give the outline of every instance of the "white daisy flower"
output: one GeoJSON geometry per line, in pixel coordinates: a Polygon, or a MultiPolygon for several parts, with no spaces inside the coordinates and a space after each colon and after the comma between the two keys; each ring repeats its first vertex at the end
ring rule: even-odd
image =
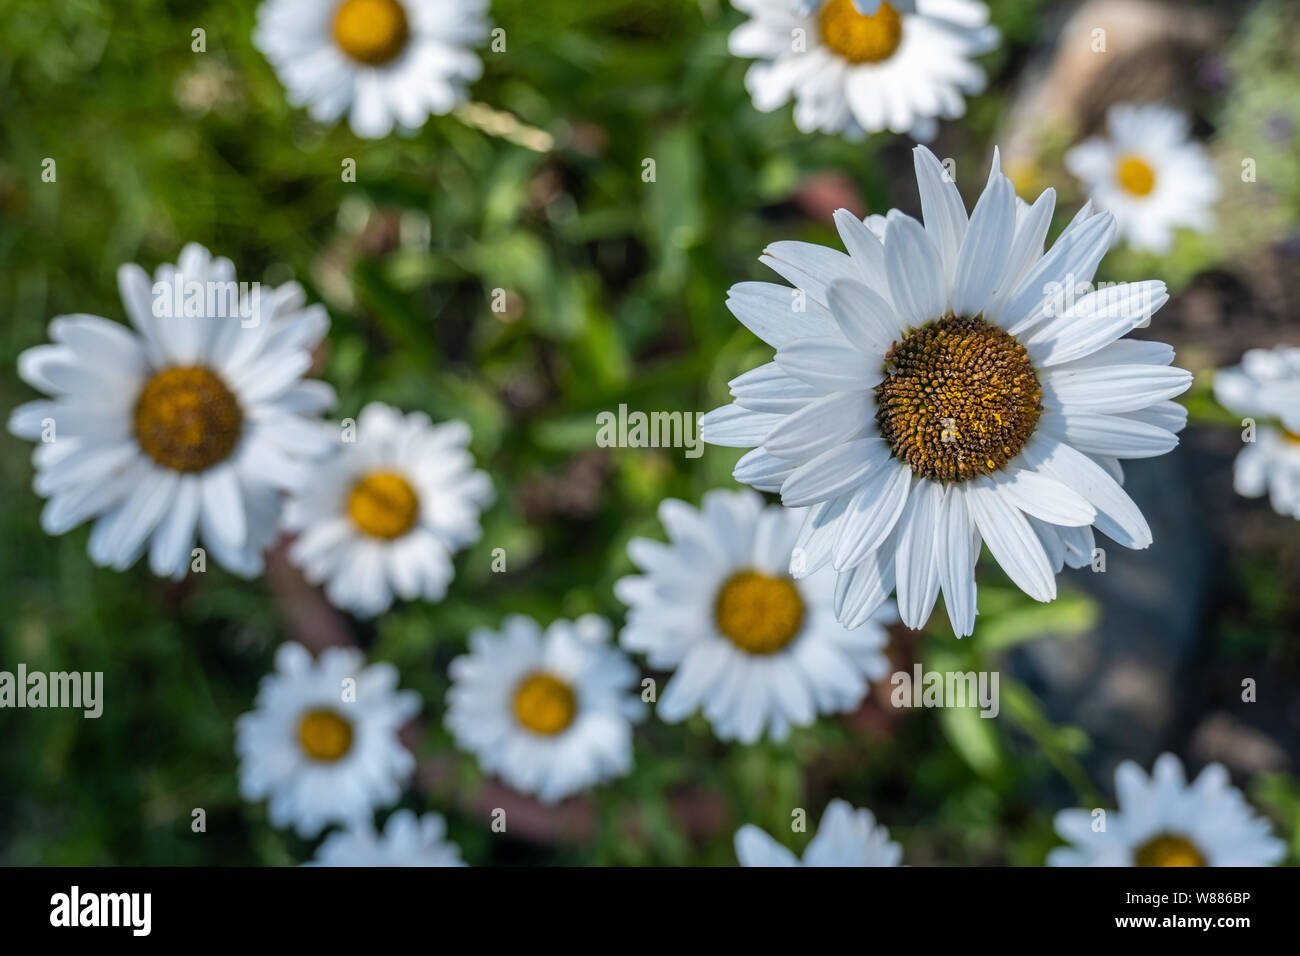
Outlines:
{"type": "Polygon", "coordinates": [[[286,528],[299,533],[288,554],[312,584],[324,583],[328,600],[361,616],[374,616],[390,608],[394,598],[440,601],[455,573],[450,555],[480,539],[479,515],[494,497],[489,477],[476,469],[467,447],[471,435],[467,424],[457,421],[434,426],[423,412],[405,414],[379,402],[366,406],[356,422],[355,440],[343,441],[340,450],[293,490],[283,516],[286,528]]]}
{"type": "Polygon", "coordinates": [[[461,867],[466,865],[461,858],[459,847],[446,840],[446,823],[440,815],[431,813],[419,818],[410,810],[398,810],[389,817],[381,834],[377,832],[369,820],[354,824],[349,829],[331,834],[323,841],[310,865],[332,867],[461,867]]]}
{"type": "Polygon", "coordinates": [[[498,775],[510,786],[550,804],[598,783],[627,773],[632,767],[631,723],[644,717],[644,706],[635,692],[637,670],[627,658],[608,642],[612,631],[607,621],[590,614],[575,621],[557,620],[543,632],[538,623],[523,615],[506,616],[499,633],[480,628],[471,633],[470,653],[452,660],[449,671],[452,680],[445,723],[460,747],[476,755],[483,768],[498,775]]]}
{"type": "Polygon", "coordinates": [[[482,74],[482,63],[472,49],[488,36],[487,0],[266,0],[259,8],[253,43],[274,66],[293,106],[306,106],[313,120],[330,124],[349,111],[352,130],[359,136],[372,138],[386,136],[396,126],[408,132],[418,129],[430,115],[446,114],[467,99],[467,86],[482,74]]]}
{"type": "Polygon", "coordinates": [[[153,573],[181,579],[192,565],[195,540],[223,567],[245,577],[261,572],[264,550],[273,540],[280,507],[279,486],[296,479],[304,465],[330,448],[329,435],[314,418],[334,402],[334,391],[323,382],[302,379],[329,324],[323,306],[306,306],[302,288],[294,282],[268,292],[254,282],[240,289],[232,263],[193,243],[183,249],[178,264],[160,266],[153,280],[137,265],[123,265],[117,274],[120,294],[134,331],[108,319],[82,314],[56,317],[49,325],[53,344],[29,348],[18,358],[19,376],[50,398],[21,405],[9,417],[10,432],[41,444],[34,452],[36,493],[48,499],[41,522],[48,534],[61,534],[94,518],[88,552],[94,563],[124,571],[147,550],[153,573]]]}
{"type": "Polygon", "coordinates": [[[1277,347],[1273,349],[1251,349],[1244,354],[1241,365],[1217,371],[1214,382],[1215,396],[1219,403],[1236,414],[1265,420],[1256,424],[1254,440],[1247,443],[1234,462],[1234,489],[1244,497],[1258,497],[1268,494],[1273,508],[1279,514],[1300,519],[1300,347],[1277,347]]]}
{"type": "Polygon", "coordinates": [[[986,75],[971,59],[998,46],[999,32],[988,24],[988,8],[976,0],[826,0],[799,3],[794,0],[732,0],[734,6],[752,18],[731,33],[729,45],[734,56],[757,59],[746,74],[746,84],[756,108],[767,113],[795,99],[794,122],[802,132],[842,133],[852,140],[886,129],[924,141],[935,137],[939,119],[956,119],[965,113],[965,96],[982,92],[986,75]]]}
{"type": "Polygon", "coordinates": [[[645,574],[618,580],[614,591],[630,609],[620,640],[626,649],[646,654],[652,668],[674,671],[657,705],[663,720],[676,723],[701,707],[718,737],[752,743],[766,730],[778,741],[788,736],[791,726],[809,726],[819,714],[852,711],[867,695],[869,682],[882,679],[890,669],[884,650],[888,637],[882,625],[896,619],[892,606],[883,607],[872,620],[852,631],[836,622],[834,610],[835,575],[829,567],[795,582],[788,573],[804,514],[799,510],[764,505],[761,495],[748,491],[711,491],[704,496],[702,510],[676,500],[664,500],[658,512],[670,539],[668,544],[639,538],[629,542],[629,556],[645,574]]]}
{"type": "Polygon", "coordinates": [[[1147,522],[1123,489],[1119,459],[1163,455],[1175,446],[1187,413],[1170,399],[1189,387],[1191,374],[1169,366],[1174,350],[1160,343],[1122,339],[1168,301],[1163,282],[1128,283],[1083,294],[1114,234],[1114,219],[1085,207],[1045,256],[1042,247],[1056,198],[1050,189],[1018,217],[1013,189],[997,163],[969,221],[959,194],[932,153],[918,146],[915,158],[925,225],[896,210],[890,211],[883,243],[857,218],[843,209],[834,217],[849,254],[798,241],[770,245],[761,260],[797,287],[747,281],[732,288],[728,305],[741,322],[776,349],[775,360],[730,382],[734,403],[709,413],[703,421],[706,442],[756,449],[739,460],[734,476],[762,491],[780,491],[785,506],[810,509],[801,534],[799,578],[830,564],[840,573],[835,596],[838,619],[850,628],[864,622],[895,588],[902,622],[916,629],[925,623],[941,589],[956,634],[971,634],[976,613],[975,566],[981,539],[1015,584],[1038,601],[1054,600],[1058,570],[1090,563],[1094,526],[1127,548],[1146,548],[1152,541],[1147,522]]]}
{"type": "Polygon", "coordinates": [[[735,851],[741,867],[777,867],[800,866],[823,867],[891,867],[900,865],[902,850],[899,844],[890,841],[888,829],[877,824],[872,813],[865,809],[855,809],[844,800],[835,799],[828,804],[818,828],[818,832],[809,843],[801,860],[791,851],[762,830],[751,824],[743,826],[735,835],[735,851]]]}
{"type": "Polygon", "coordinates": [[[1239,790],[1231,786],[1227,771],[1219,764],[1209,764],[1189,786],[1179,758],[1166,752],[1157,759],[1150,777],[1135,763],[1127,760],[1117,768],[1115,781],[1118,809],[1099,817],[1093,809],[1070,809],[1057,814],[1055,824],[1058,834],[1072,846],[1052,850],[1047,861],[1050,866],[1140,866],[1144,867],[1263,866],[1278,864],[1285,855],[1285,845],[1273,836],[1269,821],[1256,815],[1239,790]]]}
{"type": "Polygon", "coordinates": [[[277,648],[275,672],[263,678],[255,702],[255,710],[240,717],[236,725],[241,795],[249,801],[269,799],[269,818],[276,827],[292,826],[304,837],[313,837],[329,823],[368,824],[374,809],[394,803],[400,796],[402,782],[414,770],[415,758],[398,740],[398,732],[420,710],[420,699],[414,691],[397,691],[398,672],[389,664],[366,665],[362,653],[352,648],[327,647],[316,661],[300,644],[286,643],[277,648]]]}
{"type": "Polygon", "coordinates": [[[1183,226],[1202,233],[1212,228],[1212,207],[1220,192],[1213,164],[1204,148],[1189,137],[1190,126],[1184,114],[1160,105],[1118,104],[1107,112],[1107,136],[1090,139],[1072,148],[1065,157],[1066,168],[1083,183],[1095,205],[1115,215],[1121,237],[1135,249],[1165,254],[1172,248],[1176,229],[1183,226]]]}

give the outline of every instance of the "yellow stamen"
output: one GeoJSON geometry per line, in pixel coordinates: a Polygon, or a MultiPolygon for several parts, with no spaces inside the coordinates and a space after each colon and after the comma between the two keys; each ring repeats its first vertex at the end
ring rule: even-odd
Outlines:
{"type": "Polygon", "coordinates": [[[788,645],[798,634],[803,622],[804,604],[795,585],[789,578],[769,576],[755,571],[743,571],[731,577],[719,591],[714,609],[718,630],[742,650],[757,655],[776,653],[788,645]]]}
{"type": "Polygon", "coordinates": [[[918,476],[934,480],[963,481],[996,471],[1017,455],[1032,434],[1041,411],[1042,389],[1025,348],[1008,333],[980,317],[964,318],[950,315],[906,333],[885,356],[885,377],[875,390],[878,428],[896,457],[906,462],[918,476]]]}
{"type": "Polygon", "coordinates": [[[1121,187],[1130,194],[1140,197],[1148,196],[1155,188],[1156,174],[1150,164],[1135,154],[1127,154],[1119,160],[1116,169],[1116,178],[1121,187]]]}
{"type": "Polygon", "coordinates": [[[298,729],[299,741],[303,749],[312,759],[323,762],[334,762],[345,756],[351,749],[353,734],[352,725],[343,717],[334,711],[321,709],[309,711],[302,716],[298,729]]]}
{"type": "Polygon", "coordinates": [[[820,10],[820,25],[823,42],[833,51],[852,63],[875,63],[885,61],[894,54],[901,43],[903,24],[901,16],[889,2],[883,2],[875,14],[867,16],[859,13],[850,0],[827,0],[820,10]]]}
{"type": "Polygon", "coordinates": [[[355,61],[372,66],[383,65],[395,59],[406,47],[409,37],[409,24],[405,10],[398,0],[343,0],[336,9],[333,22],[333,35],[340,48],[355,61]]]}
{"type": "Polygon", "coordinates": [[[576,712],[576,698],[569,685],[552,675],[544,672],[534,672],[526,677],[517,687],[514,697],[514,709],[516,717],[521,725],[535,733],[549,736],[560,733],[572,723],[576,712]]]}
{"type": "Polygon", "coordinates": [[[394,472],[378,471],[366,475],[352,488],[348,501],[348,512],[355,525],[364,533],[372,537],[391,540],[402,536],[414,526],[419,512],[419,502],[414,490],[406,479],[394,472]]]}
{"type": "Polygon", "coordinates": [[[1137,850],[1135,856],[1136,865],[1142,867],[1203,867],[1207,865],[1205,859],[1195,846],[1186,838],[1169,834],[1161,834],[1149,841],[1137,850]]]}
{"type": "Polygon", "coordinates": [[[134,427],[137,440],[146,454],[162,467],[181,472],[201,472],[226,459],[234,450],[242,433],[243,416],[236,397],[217,375],[204,367],[172,367],[158,373],[142,389],[134,408],[134,427]]]}

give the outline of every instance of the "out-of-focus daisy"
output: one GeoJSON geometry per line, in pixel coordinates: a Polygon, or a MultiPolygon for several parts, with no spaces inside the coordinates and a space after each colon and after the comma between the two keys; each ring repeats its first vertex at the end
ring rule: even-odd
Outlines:
{"type": "Polygon", "coordinates": [[[23,404],[9,417],[10,432],[41,443],[34,453],[36,492],[49,499],[41,517],[45,532],[58,535],[94,518],[88,551],[94,563],[123,571],[147,551],[152,572],[181,579],[192,565],[195,538],[218,563],[237,574],[250,577],[262,570],[264,549],[273,539],[280,508],[280,486],[297,479],[304,464],[330,449],[329,435],[315,418],[335,401],[333,390],[323,382],[302,379],[329,324],[323,306],[307,306],[302,288],[294,282],[269,291],[254,283],[238,285],[232,263],[192,243],[183,249],[178,264],[159,266],[152,281],[139,265],[123,265],[117,274],[120,294],[134,331],[108,319],[82,314],[56,317],[49,325],[54,344],[31,347],[18,358],[19,376],[50,398],[23,404]]]}
{"type": "Polygon", "coordinates": [[[754,449],[738,463],[734,477],[764,491],[780,491],[785,506],[810,509],[800,539],[797,578],[831,564],[841,575],[836,588],[837,616],[852,627],[896,589],[901,619],[913,629],[924,625],[941,589],[956,634],[971,634],[976,613],[975,566],[981,539],[1015,584],[1038,601],[1054,600],[1059,569],[1090,562],[1094,526],[1128,548],[1147,548],[1152,535],[1139,509],[1123,490],[1119,459],[1158,456],[1175,447],[1186,411],[1169,399],[1187,389],[1191,375],[1170,365],[1175,353],[1165,344],[1123,339],[1168,300],[1163,282],[1121,284],[1083,294],[1114,234],[1113,217],[1085,208],[1045,255],[1042,247],[1056,198],[1050,189],[1018,215],[1012,183],[995,166],[969,221],[956,187],[932,153],[920,146],[914,152],[925,224],[893,209],[882,242],[857,218],[843,209],[834,217],[849,254],[802,242],[775,242],[761,260],[798,288],[747,281],[732,288],[728,305],[741,322],[777,349],[775,360],[730,382],[734,403],[711,412],[702,420],[706,442],[754,449]]]}
{"type": "Polygon", "coordinates": [[[1215,374],[1214,389],[1218,403],[1236,414],[1264,420],[1256,423],[1254,441],[1246,444],[1234,462],[1234,487],[1238,494],[1248,497],[1269,496],[1272,507],[1280,514],[1300,519],[1300,348],[1278,347],[1272,349],[1253,349],[1246,352],[1239,366],[1220,370],[1215,374]]]}
{"type": "Polygon", "coordinates": [[[1179,226],[1204,233],[1212,226],[1212,207],[1220,192],[1213,164],[1204,148],[1189,137],[1190,126],[1184,115],[1165,106],[1120,104],[1108,110],[1106,135],[1085,141],[1069,151],[1064,160],[1069,171],[1083,182],[1095,205],[1115,215],[1121,237],[1135,249],[1164,254],[1170,250],[1179,226]]]}
{"type": "Polygon", "coordinates": [[[277,649],[274,672],[262,679],[253,711],[240,717],[236,724],[241,793],[246,800],[269,799],[269,818],[276,827],[293,826],[303,837],[315,836],[327,823],[368,824],[374,809],[397,801],[401,783],[415,767],[414,757],[398,740],[398,730],[420,710],[420,698],[412,691],[397,691],[398,672],[389,664],[366,665],[362,654],[355,649],[327,648],[315,662],[303,646],[287,642],[277,649]]]}
{"type": "Polygon", "coordinates": [[[658,713],[665,721],[679,721],[701,708],[720,738],[753,742],[767,729],[775,740],[787,737],[791,726],[809,726],[819,713],[845,712],[860,705],[870,682],[884,678],[890,666],[882,651],[888,640],[882,624],[896,618],[891,605],[878,609],[876,618],[851,631],[836,621],[834,610],[835,576],[829,567],[796,582],[788,573],[803,517],[798,510],[765,505],[757,492],[735,492],[712,491],[704,496],[702,510],[676,500],[663,501],[658,512],[670,539],[668,544],[637,538],[629,542],[629,555],[645,575],[627,577],[616,583],[616,594],[631,608],[620,641],[626,649],[646,654],[651,667],[675,671],[658,702],[658,713]]]}
{"type": "Polygon", "coordinates": [[[634,692],[638,672],[629,660],[608,642],[612,631],[607,621],[589,614],[575,621],[557,620],[544,631],[533,619],[513,614],[505,619],[499,632],[479,628],[470,635],[470,654],[453,659],[449,670],[452,680],[446,724],[460,747],[475,754],[483,768],[498,775],[511,787],[550,803],[624,773],[632,767],[631,723],[644,717],[645,706],[634,692]]]}
{"type": "Polygon", "coordinates": [[[1238,790],[1230,785],[1227,771],[1219,764],[1209,764],[1189,786],[1181,763],[1176,756],[1166,753],[1159,757],[1149,778],[1137,764],[1127,760],[1117,768],[1115,781],[1118,809],[1104,815],[1104,830],[1099,827],[1102,818],[1086,808],[1059,812],[1055,822],[1058,834],[1071,845],[1051,851],[1047,864],[1054,866],[1141,866],[1146,867],[1261,866],[1278,864],[1285,854],[1285,845],[1273,836],[1268,820],[1256,815],[1238,790]]]}
{"type": "Polygon", "coordinates": [[[975,0],[855,0],[824,0],[800,3],[796,0],[734,0],[732,4],[752,18],[730,34],[730,50],[736,56],[756,59],[745,78],[756,109],[767,112],[795,99],[794,122],[804,132],[842,133],[852,140],[886,128],[925,141],[936,135],[939,119],[956,119],[965,113],[965,96],[979,93],[985,85],[984,71],[971,59],[998,46],[998,31],[988,24],[988,7],[975,0]]]}
{"type": "Polygon", "coordinates": [[[467,99],[467,85],[481,75],[482,63],[472,49],[488,36],[487,0],[266,0],[260,7],[253,42],[274,66],[294,106],[306,106],[314,120],[330,124],[349,111],[351,127],[358,136],[375,138],[387,135],[395,125],[407,132],[420,128],[430,115],[445,114],[467,99]]]}
{"type": "Polygon", "coordinates": [[[830,867],[891,867],[900,865],[902,853],[900,845],[890,841],[888,829],[877,824],[872,813],[865,809],[855,809],[844,800],[835,799],[828,804],[815,836],[809,843],[801,860],[791,851],[762,830],[752,824],[743,826],[735,835],[735,850],[740,865],[744,867],[774,867],[797,866],[830,867]]]}
{"type": "Polygon", "coordinates": [[[488,475],[475,469],[467,445],[471,434],[461,421],[435,425],[422,413],[405,414],[379,402],[366,406],[356,423],[355,440],[341,442],[341,449],[297,487],[285,509],[284,525],[299,534],[288,554],[312,583],[324,583],[329,601],[363,616],[375,616],[390,607],[394,597],[440,601],[454,573],[450,555],[480,538],[479,514],[494,497],[488,475]]]}
{"type": "Polygon", "coordinates": [[[419,818],[410,810],[398,810],[389,817],[381,834],[377,832],[369,820],[355,824],[347,829],[327,836],[310,865],[335,867],[465,867],[458,846],[446,840],[446,824],[440,815],[431,813],[419,818]]]}

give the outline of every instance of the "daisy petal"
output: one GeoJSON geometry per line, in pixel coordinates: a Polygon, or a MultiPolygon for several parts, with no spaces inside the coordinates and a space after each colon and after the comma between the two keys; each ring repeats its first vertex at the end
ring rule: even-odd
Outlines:
{"type": "Polygon", "coordinates": [[[1050,524],[1069,527],[1091,525],[1096,517],[1096,511],[1083,496],[1056,480],[1031,471],[1020,470],[1013,473],[1000,472],[993,474],[992,479],[999,492],[1012,506],[1029,515],[1050,524]]]}
{"type": "Polygon", "coordinates": [[[975,560],[978,548],[972,545],[975,533],[964,496],[960,489],[953,487],[944,497],[936,542],[939,553],[938,568],[940,584],[950,622],[956,636],[963,637],[973,633],[977,612],[976,603],[975,560]]]}
{"type": "Polygon", "coordinates": [[[971,216],[969,227],[962,243],[953,277],[952,294],[952,309],[958,315],[972,316],[981,314],[992,305],[1005,277],[1008,251],[1015,235],[1016,219],[1014,186],[998,169],[995,149],[994,167],[988,183],[971,216]]]}
{"type": "Polygon", "coordinates": [[[828,286],[828,304],[832,315],[846,339],[857,348],[879,360],[902,334],[903,328],[889,303],[863,284],[849,280],[835,280],[828,286]]]}
{"type": "Polygon", "coordinates": [[[946,278],[951,284],[968,224],[968,216],[959,192],[949,173],[930,150],[921,145],[913,149],[914,165],[919,188],[924,225],[942,259],[946,278]]]}
{"type": "Polygon", "coordinates": [[[885,245],[885,258],[893,301],[903,322],[912,326],[920,326],[943,315],[948,309],[947,284],[943,274],[939,255],[923,227],[915,220],[893,209],[889,214],[885,245]]]}
{"type": "Polygon", "coordinates": [[[854,440],[834,447],[812,459],[792,472],[781,487],[782,503],[787,507],[801,507],[828,500],[857,487],[872,472],[880,468],[890,458],[890,448],[878,436],[854,440]]]}
{"type": "Polygon", "coordinates": [[[1158,426],[1121,416],[1079,412],[1059,413],[1047,411],[1040,417],[1040,428],[1085,453],[1118,458],[1141,458],[1156,457],[1167,453],[1178,445],[1178,437],[1158,426]]]}
{"type": "Polygon", "coordinates": [[[936,532],[942,512],[945,491],[944,486],[937,482],[921,481],[909,498],[908,506],[899,522],[897,551],[895,557],[897,594],[900,618],[909,628],[918,629],[925,624],[937,598],[939,587],[939,557],[936,544],[936,532]]]}
{"type": "Polygon", "coordinates": [[[969,482],[965,489],[966,502],[978,531],[995,559],[1016,585],[1037,601],[1046,602],[1056,598],[1056,582],[1052,568],[1041,543],[1023,514],[1001,495],[996,485],[986,477],[969,482]]]}
{"type": "Polygon", "coordinates": [[[1175,367],[1140,365],[1112,365],[1107,367],[1054,369],[1042,377],[1045,404],[1053,408],[1072,411],[1077,410],[1104,413],[1136,411],[1182,394],[1192,383],[1192,373],[1175,367]]]}

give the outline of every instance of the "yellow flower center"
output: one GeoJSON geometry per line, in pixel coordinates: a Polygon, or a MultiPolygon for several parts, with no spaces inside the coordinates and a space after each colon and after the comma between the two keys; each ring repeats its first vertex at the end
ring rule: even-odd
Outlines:
{"type": "Polygon", "coordinates": [[[143,451],[159,465],[179,472],[201,472],[226,459],[236,447],[242,431],[243,415],[235,396],[217,375],[204,367],[172,367],[158,373],[145,384],[136,402],[134,413],[135,435],[143,451]]]}
{"type": "Polygon", "coordinates": [[[831,50],[852,63],[876,63],[886,60],[894,54],[901,42],[903,25],[901,16],[889,2],[882,3],[876,13],[868,16],[858,12],[851,0],[827,0],[820,10],[820,27],[823,41],[831,50]]]}
{"type": "Polygon", "coordinates": [[[1155,172],[1145,160],[1134,154],[1127,154],[1119,160],[1116,169],[1116,179],[1123,189],[1134,196],[1145,197],[1152,192],[1155,186],[1156,176],[1155,172]]]}
{"type": "Polygon", "coordinates": [[[353,736],[352,725],[343,717],[334,711],[322,709],[309,711],[302,716],[298,728],[299,741],[304,751],[314,760],[324,762],[334,762],[345,756],[351,749],[353,736]]]}
{"type": "Polygon", "coordinates": [[[372,537],[390,540],[403,536],[415,524],[419,510],[419,502],[414,490],[406,479],[394,472],[380,471],[368,474],[354,485],[348,498],[348,512],[355,525],[364,533],[372,537]]]}
{"type": "Polygon", "coordinates": [[[1183,837],[1166,834],[1162,834],[1149,841],[1136,851],[1136,865],[1142,867],[1203,867],[1207,865],[1202,855],[1190,841],[1183,837]]]}
{"type": "Polygon", "coordinates": [[[719,631],[743,651],[758,655],[775,653],[787,646],[799,633],[804,618],[804,604],[795,585],[789,578],[769,576],[755,571],[743,571],[733,575],[723,586],[716,597],[715,618],[719,631]]]}
{"type": "Polygon", "coordinates": [[[405,10],[398,0],[342,0],[334,14],[333,35],[340,48],[355,61],[373,66],[383,65],[395,59],[406,47],[409,37],[409,25],[405,10]]]}
{"type": "Polygon", "coordinates": [[[514,710],[519,723],[529,730],[542,735],[555,735],[566,729],[573,721],[576,711],[576,698],[569,685],[548,673],[536,672],[527,676],[517,687],[514,698],[514,710]]]}
{"type": "Polygon", "coordinates": [[[885,379],[875,388],[879,431],[897,458],[907,462],[916,474],[933,480],[966,481],[1005,466],[1021,449],[1032,434],[1041,411],[1042,388],[1024,347],[1011,335],[980,317],[960,318],[951,315],[908,332],[885,356],[885,379]]]}

